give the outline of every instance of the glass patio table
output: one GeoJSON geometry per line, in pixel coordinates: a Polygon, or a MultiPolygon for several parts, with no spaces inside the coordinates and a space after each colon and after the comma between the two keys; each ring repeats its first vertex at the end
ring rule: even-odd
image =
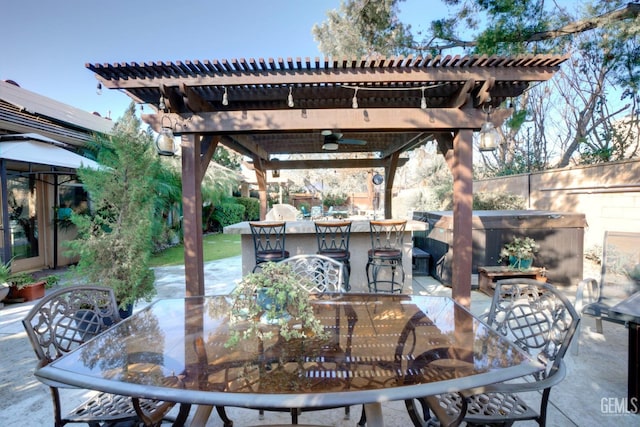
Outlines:
{"type": "Polygon", "coordinates": [[[369,427],[383,426],[381,402],[400,400],[481,386],[526,375],[542,368],[537,362],[448,297],[368,294],[325,294],[313,297],[314,311],[325,327],[327,335],[286,341],[277,332],[277,327],[266,323],[260,326],[264,332],[274,332],[272,336],[242,338],[235,344],[229,341],[233,331],[246,331],[247,321],[236,313],[231,296],[212,296],[159,300],[63,357],[35,372],[41,381],[126,395],[200,405],[193,423],[204,423],[213,405],[271,409],[302,408],[309,409],[364,404],[369,427]],[[179,378],[179,383],[166,381],[167,377],[179,378]]]}

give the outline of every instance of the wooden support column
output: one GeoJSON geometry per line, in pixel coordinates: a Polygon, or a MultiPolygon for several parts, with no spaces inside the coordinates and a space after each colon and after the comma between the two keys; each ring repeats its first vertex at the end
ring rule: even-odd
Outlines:
{"type": "Polygon", "coordinates": [[[392,218],[392,206],[393,184],[398,165],[399,156],[399,152],[395,152],[397,153],[392,154],[390,158],[389,165],[385,169],[385,199],[384,206],[385,218],[389,219],[392,218]]]}
{"type": "Polygon", "coordinates": [[[201,187],[202,167],[200,159],[201,147],[201,137],[197,134],[182,134],[182,192],[183,214],[184,250],[185,268],[186,296],[204,296],[204,277],[202,227],[202,198],[201,187]]]}
{"type": "Polygon", "coordinates": [[[259,159],[254,159],[254,169],[256,176],[256,180],[258,185],[258,189],[260,205],[260,220],[265,220],[268,206],[267,199],[267,176],[266,172],[262,167],[261,163],[259,159]]]}
{"type": "Polygon", "coordinates": [[[452,272],[452,298],[465,307],[470,308],[471,277],[472,267],[472,219],[473,183],[472,179],[473,155],[473,132],[469,130],[461,130],[454,136],[453,143],[453,227],[453,249],[452,272]]]}

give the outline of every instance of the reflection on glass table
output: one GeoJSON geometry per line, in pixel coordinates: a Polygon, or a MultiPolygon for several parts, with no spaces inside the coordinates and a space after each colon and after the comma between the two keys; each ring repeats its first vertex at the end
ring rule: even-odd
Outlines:
{"type": "Polygon", "coordinates": [[[286,340],[280,337],[276,325],[265,324],[260,327],[263,332],[229,345],[233,332],[246,330],[250,321],[232,310],[232,297],[218,296],[160,300],[59,360],[35,373],[42,380],[143,397],[155,397],[194,404],[259,408],[314,408],[365,404],[368,426],[383,426],[380,403],[470,388],[523,376],[541,369],[540,365],[448,297],[368,294],[323,294],[313,300],[314,311],[325,327],[326,336],[286,340]],[[446,357],[433,363],[418,364],[414,361],[434,349],[445,349],[446,357]],[[178,375],[181,379],[180,388],[166,387],[164,377],[178,375]]]}

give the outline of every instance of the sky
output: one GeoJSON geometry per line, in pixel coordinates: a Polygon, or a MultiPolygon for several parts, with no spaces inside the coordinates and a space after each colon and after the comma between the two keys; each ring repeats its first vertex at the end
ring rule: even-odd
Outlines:
{"type": "MultiPolygon", "coordinates": [[[[101,96],[96,93],[97,81],[94,74],[84,66],[88,63],[118,63],[252,58],[323,57],[311,32],[313,25],[324,22],[327,10],[339,8],[340,0],[112,0],[105,2],[90,0],[3,0],[0,30],[0,80],[13,80],[25,89],[80,109],[119,119],[132,100],[119,91],[104,89],[101,96]]],[[[412,30],[425,29],[431,20],[447,16],[447,8],[438,0],[406,0],[400,3],[400,20],[412,26],[412,30]]]]}
{"type": "MultiPolygon", "coordinates": [[[[2,9],[2,22],[0,26],[0,80],[13,80],[23,88],[83,110],[118,119],[132,100],[119,91],[104,89],[99,97],[96,92],[97,81],[94,74],[85,67],[86,63],[118,63],[245,58],[323,57],[311,32],[313,25],[325,21],[327,10],[339,8],[340,0],[185,0],[181,1],[153,0],[112,0],[105,2],[90,0],[5,0],[2,9]]],[[[425,5],[439,1],[408,0],[400,4],[403,15],[416,16],[420,10],[424,13],[425,5]]],[[[428,22],[433,15],[434,7],[430,5],[428,22]]],[[[447,10],[442,7],[443,17],[447,10]]]]}

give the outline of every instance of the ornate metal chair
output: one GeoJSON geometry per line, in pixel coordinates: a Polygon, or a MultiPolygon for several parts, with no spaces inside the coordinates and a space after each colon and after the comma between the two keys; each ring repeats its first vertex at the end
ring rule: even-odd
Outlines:
{"type": "Polygon", "coordinates": [[[308,211],[305,206],[301,206],[300,209],[302,214],[302,218],[305,220],[310,219],[311,217],[311,212],[308,211]]]}
{"type": "MultiPolygon", "coordinates": [[[[566,371],[563,359],[578,326],[580,317],[568,299],[549,284],[530,279],[520,279],[498,280],[490,309],[487,316],[487,324],[512,340],[520,347],[545,366],[545,369],[534,374],[531,382],[522,380],[495,384],[475,389],[417,399],[423,405],[428,406],[437,419],[448,425],[448,420],[459,420],[463,414],[466,425],[511,425],[516,421],[533,420],[543,427],[546,422],[547,405],[552,386],[556,385],[564,378],[566,371]],[[523,400],[522,395],[528,392],[541,393],[539,408],[534,409],[523,400]]],[[[406,405],[414,425],[422,426],[430,412],[419,413],[413,401],[406,401],[406,405]]]]}
{"type": "MultiPolygon", "coordinates": [[[[600,281],[593,278],[585,278],[579,282],[576,294],[575,308],[582,315],[590,316],[595,318],[597,333],[603,334],[603,320],[614,323],[623,324],[627,322],[609,316],[609,309],[618,303],[640,290],[640,233],[632,232],[606,231],[604,235],[600,281]]],[[[573,353],[577,354],[579,349],[578,342],[573,345],[573,353]]]]}
{"type": "MultiPolygon", "coordinates": [[[[121,320],[113,289],[94,286],[75,286],[61,289],[46,296],[36,304],[22,321],[32,346],[39,361],[38,366],[42,367],[64,355],[121,320]]],[[[109,424],[125,421],[132,421],[148,426],[156,426],[162,422],[174,403],[147,399],[141,399],[99,392],[63,417],[61,389],[49,384],[53,402],[55,426],[60,427],[69,423],[86,423],[90,425],[109,424]]],[[[179,414],[175,420],[168,420],[180,425],[185,422],[188,416],[190,405],[181,405],[179,414]]],[[[179,377],[169,377],[166,382],[179,385],[179,377]]]]}
{"type": "Polygon", "coordinates": [[[351,221],[340,221],[336,222],[330,221],[316,221],[315,226],[318,249],[317,253],[337,260],[343,263],[346,269],[344,288],[348,291],[350,289],[349,282],[349,276],[351,271],[349,246],[351,227],[351,221]]]}
{"type": "Polygon", "coordinates": [[[254,246],[256,264],[253,269],[254,273],[261,263],[268,262],[277,262],[289,257],[289,252],[285,250],[286,226],[286,222],[249,222],[252,235],[254,246]]]}
{"type": "Polygon", "coordinates": [[[344,286],[344,281],[345,267],[343,263],[327,256],[318,254],[303,254],[283,259],[280,263],[288,264],[296,275],[306,278],[311,287],[306,287],[306,290],[310,293],[341,292],[349,291],[344,286]]]}
{"type": "Polygon", "coordinates": [[[403,242],[406,224],[406,220],[371,220],[370,225],[371,248],[368,252],[368,261],[366,267],[369,292],[378,292],[401,293],[404,283],[405,275],[402,263],[403,251],[403,242]]]}

